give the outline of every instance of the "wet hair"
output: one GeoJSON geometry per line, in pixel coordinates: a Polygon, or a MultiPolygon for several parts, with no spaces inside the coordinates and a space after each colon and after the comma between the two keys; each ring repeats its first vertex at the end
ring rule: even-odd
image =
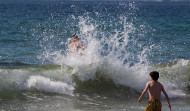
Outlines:
{"type": "Polygon", "coordinates": [[[74,40],[79,40],[79,39],[76,33],[74,34],[73,34],[71,38],[76,39],[74,40]]]}
{"type": "Polygon", "coordinates": [[[159,72],[155,71],[151,71],[153,72],[150,72],[150,76],[151,76],[153,80],[157,81],[159,77],[159,72]]]}

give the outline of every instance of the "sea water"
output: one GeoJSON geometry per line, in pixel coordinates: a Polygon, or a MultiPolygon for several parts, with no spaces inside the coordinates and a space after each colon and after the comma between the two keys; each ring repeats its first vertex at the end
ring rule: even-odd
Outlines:
{"type": "MultiPolygon", "coordinates": [[[[173,111],[190,111],[190,30],[190,2],[106,2],[96,1],[92,2],[72,1],[0,1],[0,110],[5,111],[87,111],[141,111],[145,109],[148,99],[148,94],[143,98],[142,103],[138,103],[138,98],[144,88],[147,81],[149,81],[149,73],[154,70],[159,71],[160,75],[159,80],[163,85],[170,98],[173,111]],[[71,43],[71,35],[75,33],[78,35],[81,43],[86,46],[83,55],[68,54],[68,44],[71,43]]],[[[163,111],[169,111],[167,103],[162,94],[161,98],[163,111]]]]}

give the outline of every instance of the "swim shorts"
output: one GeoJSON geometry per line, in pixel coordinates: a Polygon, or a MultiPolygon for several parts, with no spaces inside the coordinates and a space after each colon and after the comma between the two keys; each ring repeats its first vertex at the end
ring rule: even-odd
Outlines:
{"type": "Polygon", "coordinates": [[[152,100],[149,100],[145,111],[161,111],[162,105],[160,101],[161,100],[150,99],[152,100]]]}

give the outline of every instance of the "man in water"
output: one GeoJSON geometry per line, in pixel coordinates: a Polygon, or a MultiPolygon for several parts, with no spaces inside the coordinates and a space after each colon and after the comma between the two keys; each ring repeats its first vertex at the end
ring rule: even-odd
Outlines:
{"type": "Polygon", "coordinates": [[[142,99],[142,98],[147,91],[148,89],[149,91],[149,101],[148,103],[145,111],[161,111],[162,106],[160,100],[160,96],[162,91],[165,96],[168,103],[168,107],[169,107],[171,111],[171,107],[170,102],[168,96],[161,83],[157,81],[159,77],[159,72],[155,71],[154,71],[150,73],[150,80],[152,81],[147,82],[146,86],[144,90],[138,100],[139,100],[140,103],[142,99]]]}
{"type": "Polygon", "coordinates": [[[71,45],[70,43],[68,47],[69,49],[69,53],[71,54],[75,53],[76,54],[83,55],[82,52],[85,48],[85,46],[84,45],[80,43],[78,36],[77,37],[76,32],[73,36],[72,34],[71,41],[71,45]]]}

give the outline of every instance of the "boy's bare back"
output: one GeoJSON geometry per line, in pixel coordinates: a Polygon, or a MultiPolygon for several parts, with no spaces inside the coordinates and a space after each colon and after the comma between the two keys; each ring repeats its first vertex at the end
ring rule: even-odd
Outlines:
{"type": "Polygon", "coordinates": [[[160,98],[161,92],[163,88],[162,84],[156,81],[151,81],[147,83],[148,85],[149,95],[149,99],[153,99],[160,100],[160,98]]]}

